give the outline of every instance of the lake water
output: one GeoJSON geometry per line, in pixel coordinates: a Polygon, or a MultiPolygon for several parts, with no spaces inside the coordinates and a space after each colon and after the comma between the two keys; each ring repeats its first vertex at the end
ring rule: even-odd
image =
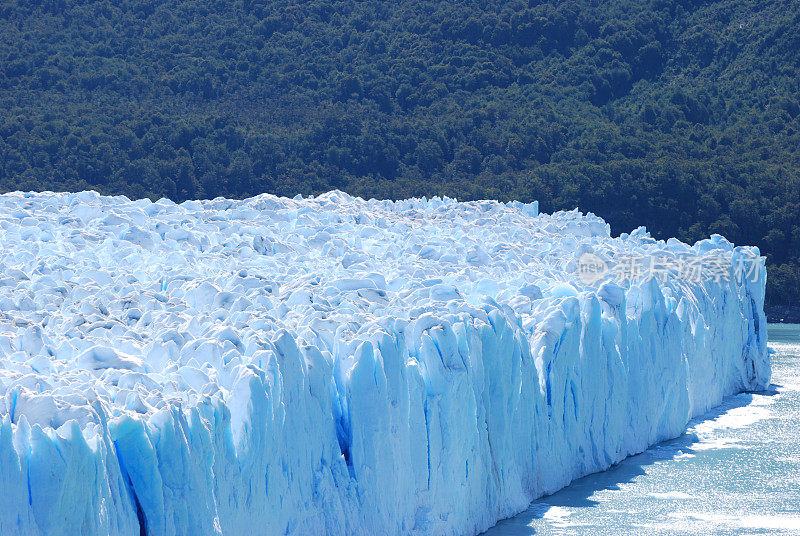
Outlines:
{"type": "Polygon", "coordinates": [[[641,454],[625,460],[610,470],[583,478],[557,493],[534,502],[527,511],[492,528],[483,536],[580,535],[704,535],[800,535],[800,325],[771,325],[769,329],[769,346],[774,350],[772,386],[767,392],[737,395],[727,398],[719,408],[691,422],[685,434],[677,439],[660,444],[641,454]]]}

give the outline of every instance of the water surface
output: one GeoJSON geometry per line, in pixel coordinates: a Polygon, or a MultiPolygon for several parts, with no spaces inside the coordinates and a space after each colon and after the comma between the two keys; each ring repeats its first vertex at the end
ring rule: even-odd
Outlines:
{"type": "Polygon", "coordinates": [[[772,386],[766,392],[742,394],[726,398],[722,406],[691,422],[685,434],[678,438],[658,445],[639,455],[629,458],[607,471],[587,476],[555,494],[535,501],[527,511],[492,528],[483,536],[580,535],[678,535],[695,536],[800,535],[800,324],[769,325],[769,346],[774,350],[772,386]]]}

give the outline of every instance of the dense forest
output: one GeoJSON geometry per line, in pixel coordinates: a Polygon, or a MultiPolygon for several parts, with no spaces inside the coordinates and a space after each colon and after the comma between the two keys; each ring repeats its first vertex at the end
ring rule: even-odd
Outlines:
{"type": "Polygon", "coordinates": [[[94,190],[137,198],[242,197],[264,192],[293,196],[337,188],[369,198],[446,195],[465,200],[480,198],[538,200],[544,212],[577,207],[603,216],[618,234],[644,224],[657,237],[676,236],[690,242],[719,232],[738,244],[758,244],[769,260],[768,301],[773,304],[800,304],[800,2],[792,0],[598,0],[526,1],[408,0],[396,3],[343,0],[1,0],[0,15],[0,190],[94,190]]]}

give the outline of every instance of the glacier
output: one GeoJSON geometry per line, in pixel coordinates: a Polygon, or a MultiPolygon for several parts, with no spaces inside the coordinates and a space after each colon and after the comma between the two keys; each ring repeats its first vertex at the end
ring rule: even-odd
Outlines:
{"type": "Polygon", "coordinates": [[[737,247],[717,234],[693,245],[653,239],[643,228],[614,238],[603,219],[576,211],[540,214],[536,203],[460,202],[446,198],[367,201],[338,192],[292,199],[263,195],[244,200],[150,201],[83,193],[12,193],[0,196],[0,467],[0,533],[5,536],[342,535],[473,535],[526,508],[530,501],[683,432],[688,420],[718,404],[728,393],[765,388],[771,378],[763,307],[766,272],[757,248],[737,247]],[[674,271],[621,279],[613,270],[592,282],[580,277],[580,257],[587,254],[613,268],[626,258],[671,259],[711,255],[724,262],[721,277],[691,278],[674,271]]]}

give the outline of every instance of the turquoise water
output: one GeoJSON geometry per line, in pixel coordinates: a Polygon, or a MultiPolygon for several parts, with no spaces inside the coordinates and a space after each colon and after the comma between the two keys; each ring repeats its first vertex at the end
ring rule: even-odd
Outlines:
{"type": "Polygon", "coordinates": [[[741,394],[727,398],[719,408],[691,422],[685,434],[677,439],[660,444],[641,454],[625,460],[610,470],[583,478],[557,493],[534,502],[527,511],[492,528],[483,536],[578,535],[704,535],[800,535],[800,325],[769,325],[770,347],[773,351],[773,383],[767,392],[741,394]]]}

